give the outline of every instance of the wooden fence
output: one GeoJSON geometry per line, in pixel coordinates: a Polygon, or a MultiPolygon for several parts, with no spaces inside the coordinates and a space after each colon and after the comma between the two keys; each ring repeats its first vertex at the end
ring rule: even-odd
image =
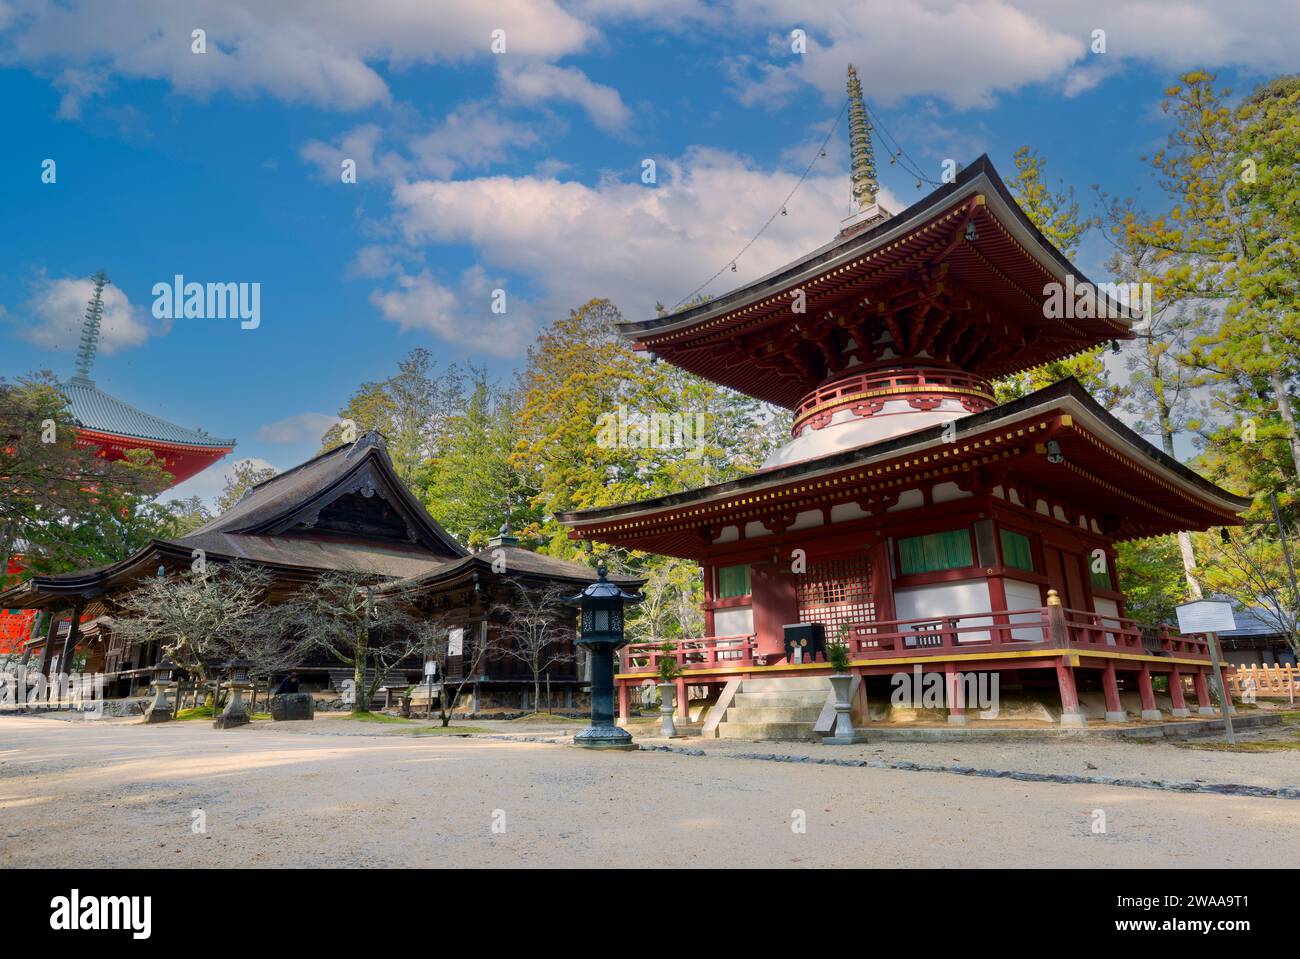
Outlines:
{"type": "Polygon", "coordinates": [[[1255,666],[1238,666],[1228,677],[1232,698],[1248,703],[1256,698],[1285,698],[1291,703],[1296,701],[1297,687],[1300,683],[1300,667],[1290,666],[1255,666]]]}

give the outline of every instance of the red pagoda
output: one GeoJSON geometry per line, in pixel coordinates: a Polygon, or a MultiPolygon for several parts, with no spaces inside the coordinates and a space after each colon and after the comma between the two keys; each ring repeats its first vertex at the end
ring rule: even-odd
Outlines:
{"type": "Polygon", "coordinates": [[[856,214],[831,243],[741,289],[677,313],[622,326],[637,348],[722,385],[794,411],[792,438],[755,473],[733,481],[638,503],[563,514],[572,538],[696,560],[703,570],[705,637],[677,642],[672,654],[647,646],[627,646],[618,679],[622,718],[635,691],[651,683],[658,657],[671,654],[683,666],[676,699],[684,716],[691,694],[706,710],[705,733],[746,738],[806,738],[829,729],[831,706],[822,643],[841,641],[849,647],[857,724],[894,715],[886,707],[902,673],[938,681],[947,723],[966,723],[972,679],[995,679],[1031,716],[1077,727],[1088,722],[1189,716],[1185,688],[1208,713],[1211,657],[1205,640],[1128,619],[1114,564],[1116,542],[1234,523],[1249,501],[1222,490],[1157,449],[1107,412],[1072,378],[999,406],[990,381],[1132,335],[1137,313],[1098,292],[1029,221],[985,156],[908,209],[894,216],[878,207],[869,135],[859,95],[850,100],[856,214]],[[1051,301],[1064,289],[1079,298],[1063,316],[1051,301]]]}
{"type": "Polygon", "coordinates": [[[164,464],[176,485],[192,477],[233,450],[236,440],[210,437],[201,430],[191,430],[135,408],[98,389],[90,376],[98,344],[103,311],[102,291],[109,279],[102,272],[93,277],[95,289],[86,311],[76,364],[76,372],[63,387],[69,410],[76,424],[78,443],[96,448],[108,459],[123,459],[129,450],[148,449],[164,464]]]}

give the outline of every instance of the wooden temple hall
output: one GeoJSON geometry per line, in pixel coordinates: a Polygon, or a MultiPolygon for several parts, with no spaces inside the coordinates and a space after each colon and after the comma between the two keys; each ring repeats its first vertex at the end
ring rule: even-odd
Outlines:
{"type": "Polygon", "coordinates": [[[1234,523],[1249,501],[1219,488],[1155,448],[1107,412],[1073,378],[997,406],[990,381],[1132,335],[1135,312],[1100,295],[1027,219],[985,156],[908,209],[891,216],[875,202],[874,172],[859,124],[853,133],[856,214],[829,244],[744,287],[684,311],[622,326],[635,348],[728,387],[794,411],[792,438],[753,475],[676,495],[562,515],[572,537],[699,561],[703,571],[705,636],[677,642],[673,654],[637,644],[625,648],[617,677],[622,715],[663,654],[681,661],[678,704],[684,715],[690,698],[709,707],[706,732],[775,736],[817,717],[830,671],[818,649],[840,639],[849,646],[859,722],[886,717],[897,674],[939,675],[948,722],[966,722],[969,679],[996,673],[1003,700],[1032,704],[1037,716],[1064,724],[1189,715],[1188,699],[1209,711],[1207,640],[1129,619],[1116,574],[1115,545],[1122,541],[1234,523]],[[1076,292],[1078,309],[1057,311],[1048,300],[1061,288],[1076,292]]]}
{"type": "MultiPolygon", "coordinates": [[[[143,693],[161,653],[156,643],[127,645],[112,631],[117,600],[147,577],[188,572],[198,549],[212,565],[241,560],[271,573],[270,603],[278,602],[317,577],[333,571],[373,573],[377,594],[441,617],[451,630],[452,648],[445,678],[460,689],[468,650],[477,640],[491,640],[490,653],[461,689],[460,709],[528,708],[534,679],[526,663],[506,653],[501,633],[504,610],[519,599],[521,589],[534,596],[550,591],[577,592],[595,577],[592,568],[523,550],[504,530],[481,553],[469,553],[432,518],[399,479],[378,433],[365,433],[352,444],[342,445],[253,487],[236,505],[185,537],[155,540],[132,556],[110,566],[53,575],[38,575],[0,594],[0,606],[47,613],[22,651],[25,664],[49,676],[84,653],[83,673],[103,672],[109,698],[143,693]]],[[[580,665],[573,656],[573,615],[568,611],[569,636],[556,632],[563,656],[544,670],[555,707],[581,705],[586,696],[580,665]]],[[[325,657],[293,664],[309,688],[342,687],[354,677],[352,667],[325,657]]],[[[417,656],[396,666],[384,680],[387,687],[401,689],[421,681],[423,662],[417,656]]],[[[432,692],[441,696],[441,680],[432,692]]]]}

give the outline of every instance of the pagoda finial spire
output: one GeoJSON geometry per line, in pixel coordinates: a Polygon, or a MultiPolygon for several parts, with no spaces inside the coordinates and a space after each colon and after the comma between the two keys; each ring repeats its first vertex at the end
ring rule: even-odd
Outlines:
{"type": "Polygon", "coordinates": [[[872,128],[866,111],[861,84],[854,66],[850,64],[848,68],[849,128],[851,163],[851,194],[856,214],[876,205],[878,185],[872,138],[872,128]]]}
{"type": "Polygon", "coordinates": [[[76,374],[79,378],[88,380],[94,361],[100,336],[100,330],[104,308],[102,292],[109,280],[106,274],[101,270],[91,277],[94,287],[93,295],[87,305],[76,362],[76,374]]]}

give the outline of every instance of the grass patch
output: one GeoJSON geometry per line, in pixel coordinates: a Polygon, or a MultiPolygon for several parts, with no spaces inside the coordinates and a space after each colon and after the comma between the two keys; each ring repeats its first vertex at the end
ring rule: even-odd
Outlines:
{"type": "MultiPolygon", "coordinates": [[[[176,714],[175,719],[179,721],[213,719],[213,706],[207,705],[198,707],[183,709],[176,714]]],[[[268,712],[250,713],[250,720],[272,720],[272,715],[268,712]]]]}
{"type": "Polygon", "coordinates": [[[1185,743],[1185,748],[1216,751],[1252,753],[1294,751],[1300,751],[1300,731],[1290,739],[1242,740],[1233,745],[1223,742],[1185,743]]]}
{"type": "Polygon", "coordinates": [[[1226,743],[1215,743],[1193,744],[1184,747],[1192,749],[1229,752],[1250,753],[1293,751],[1300,750],[1300,741],[1265,740],[1263,741],[1253,741],[1239,742],[1235,745],[1230,745],[1226,743]]]}
{"type": "Polygon", "coordinates": [[[587,722],[587,718],[566,716],[550,713],[530,713],[523,716],[518,717],[508,722],[515,723],[555,722],[568,723],[583,723],[587,722]]]}
{"type": "Polygon", "coordinates": [[[355,721],[369,722],[391,724],[408,724],[415,721],[413,720],[381,713],[368,712],[370,713],[351,713],[341,714],[343,718],[349,719],[355,721]]]}

